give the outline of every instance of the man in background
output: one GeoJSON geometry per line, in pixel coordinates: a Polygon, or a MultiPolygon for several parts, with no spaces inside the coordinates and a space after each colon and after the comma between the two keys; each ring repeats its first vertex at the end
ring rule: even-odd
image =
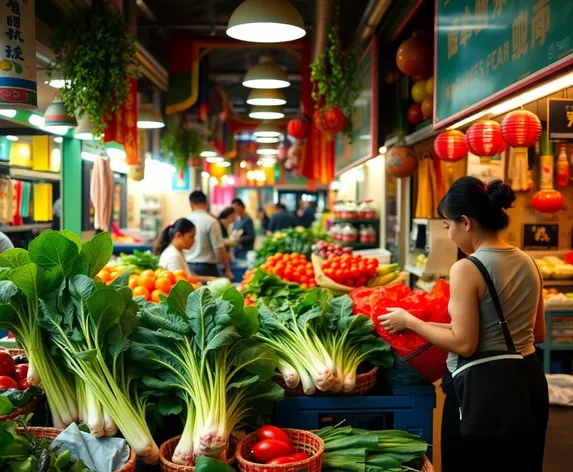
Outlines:
{"type": "Polygon", "coordinates": [[[212,216],[208,213],[208,204],[206,195],[201,191],[195,191],[190,194],[189,200],[192,212],[187,218],[195,225],[196,229],[195,243],[187,255],[187,261],[192,272],[198,275],[205,276],[220,277],[217,262],[221,262],[224,268],[226,277],[233,281],[233,275],[231,271],[229,260],[225,247],[220,224],[217,219],[212,216]]]}
{"type": "Polygon", "coordinates": [[[283,230],[295,227],[298,225],[298,221],[296,217],[288,211],[284,204],[279,202],[275,206],[276,212],[271,218],[269,225],[269,230],[272,232],[283,230]]]}
{"type": "Polygon", "coordinates": [[[238,259],[246,258],[246,254],[254,248],[255,236],[256,238],[254,224],[252,218],[247,214],[245,206],[242,200],[236,197],[232,202],[232,206],[234,209],[237,216],[233,226],[233,230],[238,231],[242,230],[242,233],[240,237],[239,245],[235,250],[235,255],[238,259]]]}
{"type": "Polygon", "coordinates": [[[314,222],[316,218],[316,209],[315,205],[311,202],[307,201],[302,201],[301,203],[300,216],[299,214],[300,225],[307,229],[311,227],[314,222]]]}

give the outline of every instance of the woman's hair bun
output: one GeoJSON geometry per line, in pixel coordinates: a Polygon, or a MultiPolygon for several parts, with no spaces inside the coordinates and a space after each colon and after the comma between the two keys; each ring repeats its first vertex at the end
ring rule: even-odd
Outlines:
{"type": "Polygon", "coordinates": [[[507,209],[511,208],[516,199],[516,195],[511,186],[498,179],[491,182],[486,186],[488,196],[491,202],[497,207],[503,209],[507,209]]]}

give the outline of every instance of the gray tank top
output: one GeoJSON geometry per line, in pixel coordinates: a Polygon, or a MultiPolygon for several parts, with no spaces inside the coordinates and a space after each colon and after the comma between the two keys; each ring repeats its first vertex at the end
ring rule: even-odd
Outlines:
{"type": "MultiPolygon", "coordinates": [[[[480,260],[488,271],[497,291],[506,321],[517,351],[526,356],[535,352],[533,331],[541,289],[541,282],[539,273],[531,257],[517,248],[490,248],[478,250],[473,256],[480,260]]],[[[480,301],[479,316],[479,336],[477,352],[506,350],[506,346],[498,318],[489,289],[486,288],[485,297],[480,301]]],[[[449,372],[453,372],[457,365],[457,354],[449,353],[447,363],[449,372]]]]}

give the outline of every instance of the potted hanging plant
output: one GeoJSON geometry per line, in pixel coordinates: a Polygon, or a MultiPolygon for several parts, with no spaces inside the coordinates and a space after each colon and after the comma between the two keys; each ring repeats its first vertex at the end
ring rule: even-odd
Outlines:
{"type": "Polygon", "coordinates": [[[195,130],[189,127],[181,115],[174,115],[169,120],[161,140],[161,149],[164,154],[181,174],[182,176],[191,161],[193,167],[199,167],[198,162],[200,163],[199,154],[202,148],[202,139],[200,134],[195,130]]]}
{"type": "Polygon", "coordinates": [[[352,141],[352,117],[357,99],[360,91],[356,77],[358,62],[356,54],[351,51],[342,51],[338,21],[339,12],[337,8],[335,21],[329,32],[326,48],[311,65],[311,80],[313,84],[312,97],[317,107],[313,117],[313,123],[331,139],[341,131],[352,141]]]}
{"type": "Polygon", "coordinates": [[[119,105],[125,101],[129,88],[126,77],[138,75],[138,65],[135,41],[121,12],[111,7],[106,0],[92,0],[91,5],[73,6],[64,13],[52,36],[52,48],[55,54],[55,60],[47,71],[52,78],[56,76],[66,81],[64,86],[60,91],[67,110],[76,112],[78,120],[86,113],[94,128],[94,135],[102,137],[105,127],[105,120],[110,118],[118,111],[119,105]]]}

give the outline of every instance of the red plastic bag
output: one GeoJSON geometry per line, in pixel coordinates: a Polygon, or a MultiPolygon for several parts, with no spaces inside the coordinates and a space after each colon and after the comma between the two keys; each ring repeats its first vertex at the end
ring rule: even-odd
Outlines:
{"type": "Polygon", "coordinates": [[[388,308],[403,308],[418,318],[426,322],[449,323],[450,317],[448,311],[449,295],[449,285],[441,279],[435,285],[431,292],[413,291],[404,285],[398,285],[387,288],[381,287],[370,289],[361,287],[350,292],[350,296],[354,304],[354,314],[361,314],[369,317],[374,321],[378,335],[389,343],[393,350],[401,359],[401,365],[405,362],[429,382],[434,382],[444,374],[447,356],[446,352],[432,345],[424,338],[418,334],[411,331],[407,331],[392,334],[387,332],[378,321],[378,317],[387,313],[388,308]]]}

